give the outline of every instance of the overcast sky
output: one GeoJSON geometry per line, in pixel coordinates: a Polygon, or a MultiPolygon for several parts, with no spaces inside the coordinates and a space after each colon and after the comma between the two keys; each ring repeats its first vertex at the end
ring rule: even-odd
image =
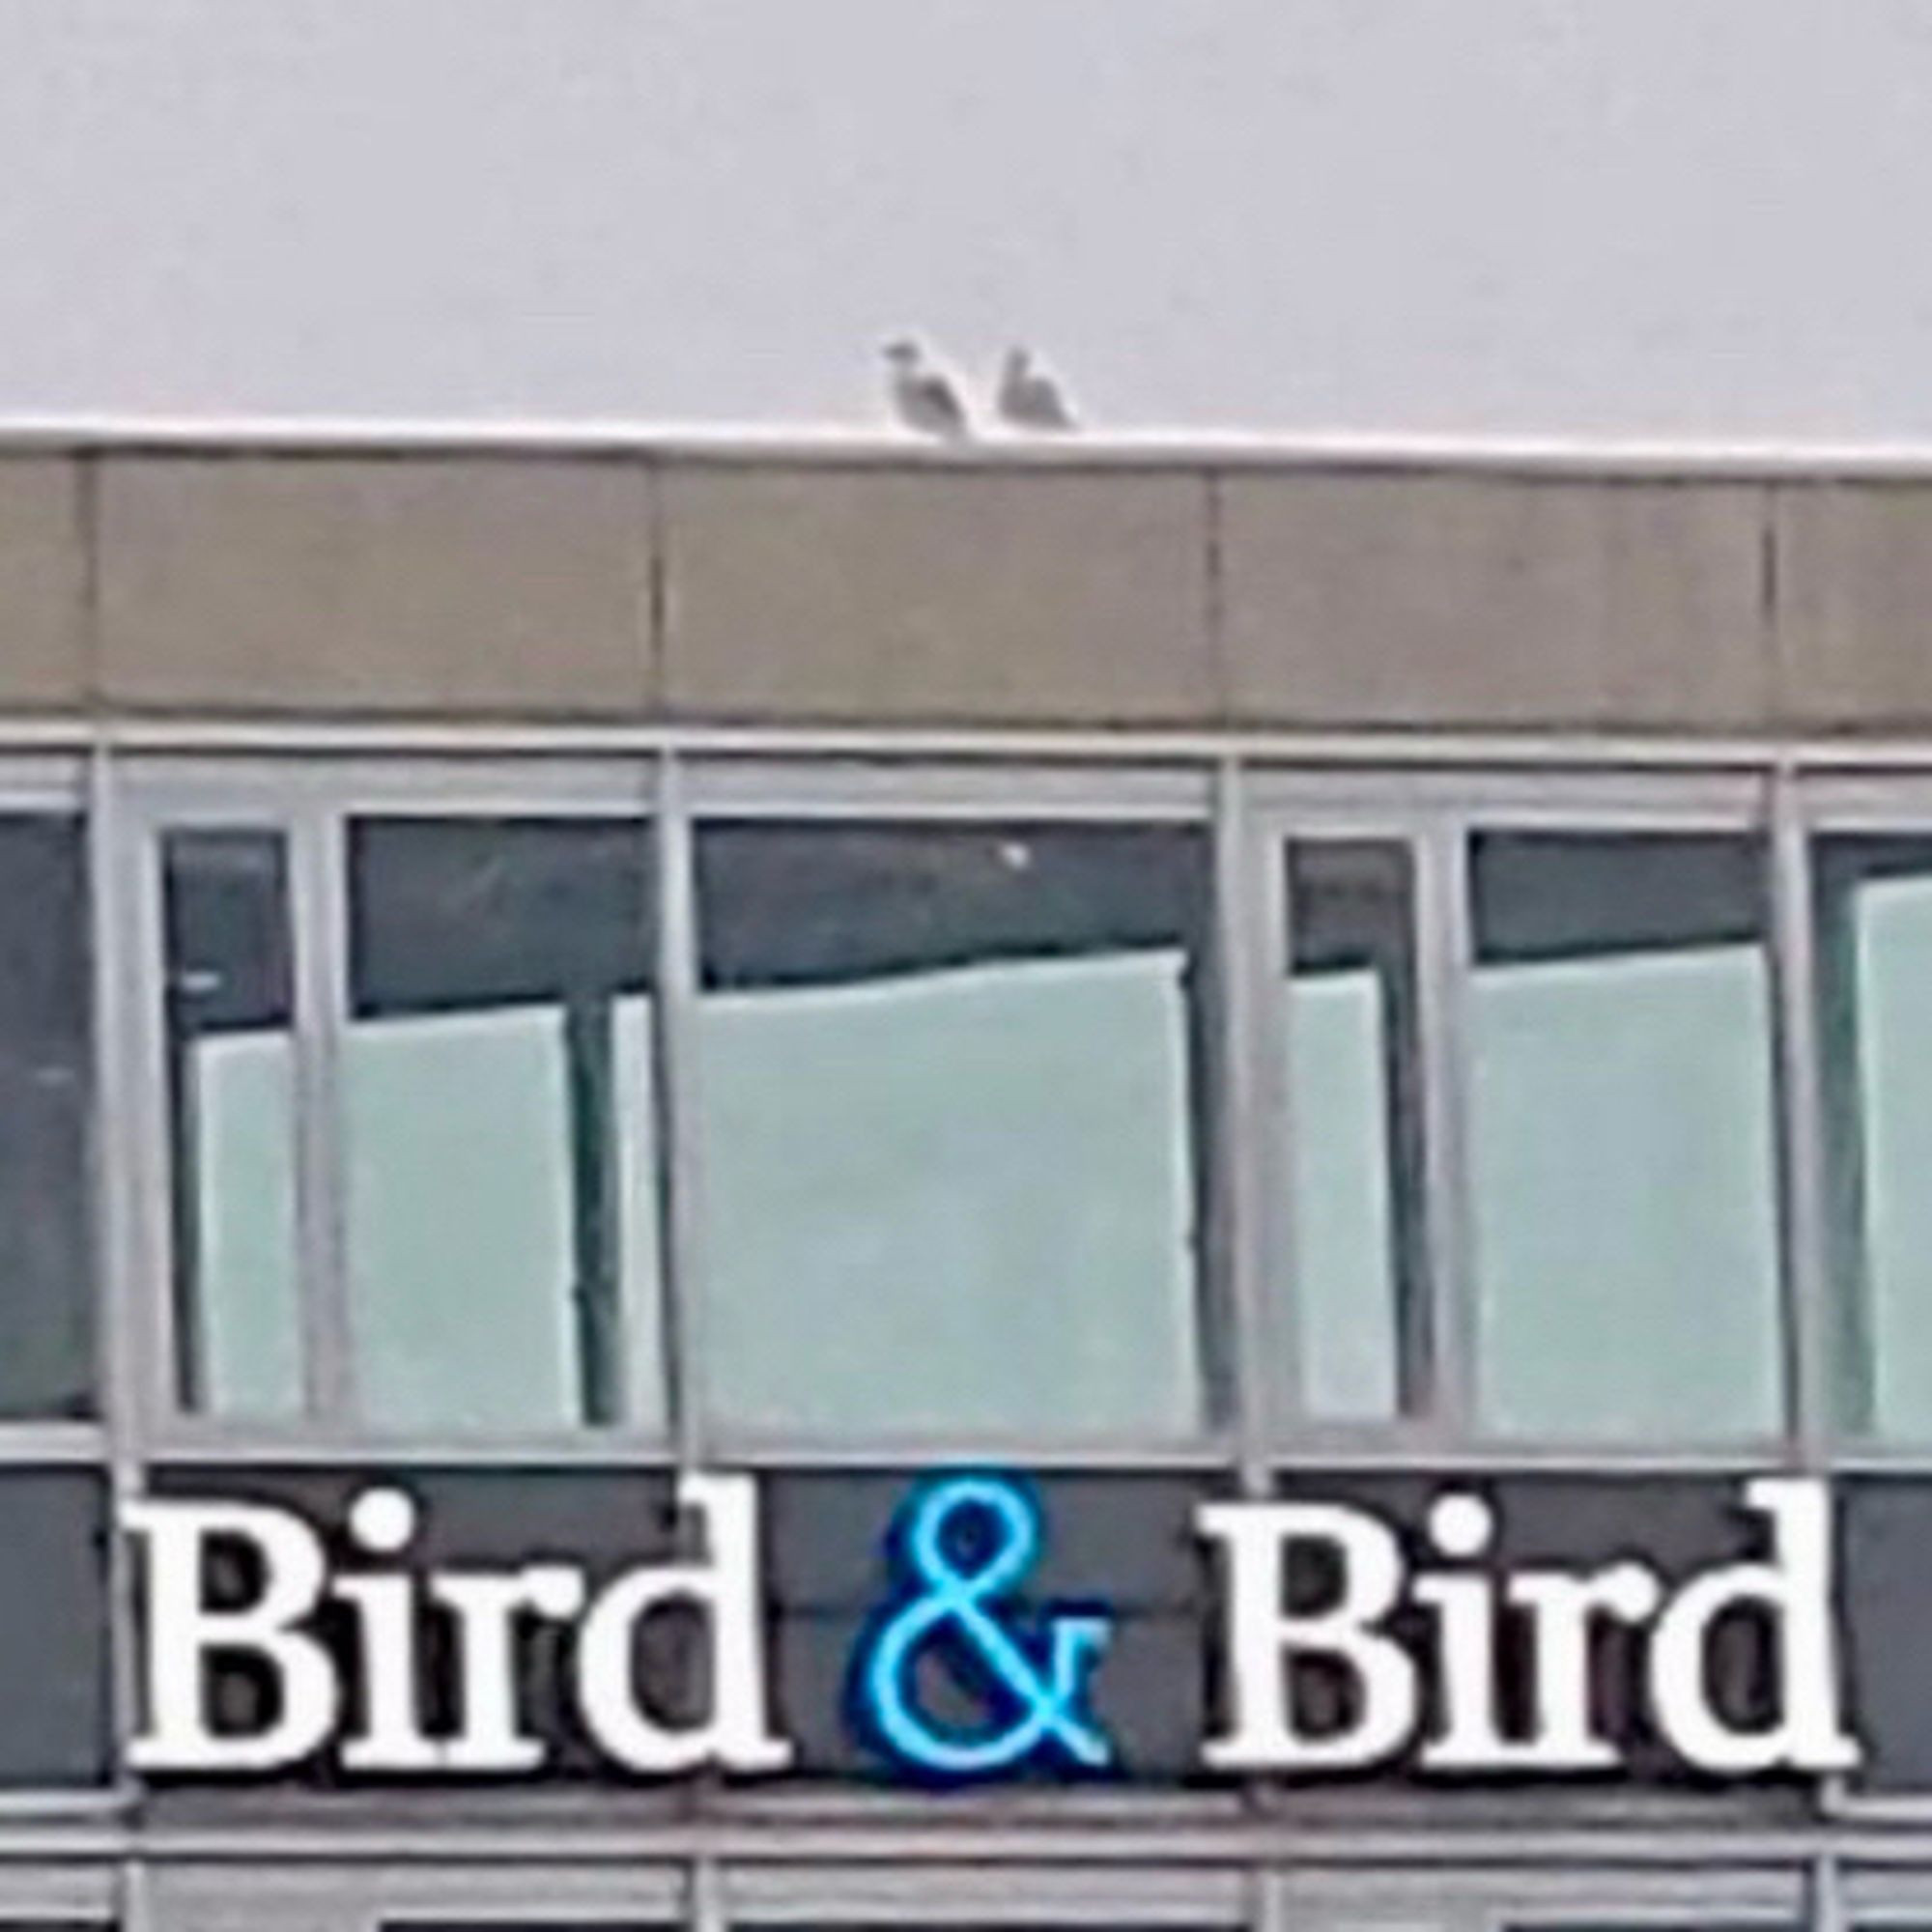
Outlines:
{"type": "Polygon", "coordinates": [[[1932,3],[1894,0],[0,0],[0,413],[311,413],[623,418],[657,423],[868,421],[877,415],[874,348],[886,333],[916,328],[976,373],[1014,335],[1043,346],[1097,426],[1824,438],[1932,438],[1932,3]]]}

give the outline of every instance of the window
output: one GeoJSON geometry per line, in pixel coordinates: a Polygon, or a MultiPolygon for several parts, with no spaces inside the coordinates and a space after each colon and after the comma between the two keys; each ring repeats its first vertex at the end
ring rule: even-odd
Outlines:
{"type": "Polygon", "coordinates": [[[1401,842],[1332,839],[1293,842],[1287,853],[1291,976],[1286,985],[1292,1266],[1303,1408],[1315,1421],[1385,1421],[1422,1406],[1417,1384],[1428,1351],[1421,1191],[1421,1116],[1411,857],[1401,842]]]}
{"type": "MultiPolygon", "coordinates": [[[[1284,1342],[1256,1427],[1506,1441],[1752,1445],[1780,1429],[1785,1403],[1779,1139],[1763,838],[1746,830],[1598,829],[1551,813],[1651,809],[1632,783],[1339,781],[1299,771],[1255,784],[1253,904],[1214,907],[1214,855],[1202,787],[1067,785],[1047,809],[984,817],[952,774],[902,816],[867,815],[842,764],[782,793],[757,761],[699,761],[687,880],[662,880],[641,769],[444,764],[358,795],[366,765],[222,776],[195,802],[172,763],[128,817],[160,850],[170,1162],[129,1231],[173,1271],[184,1406],[214,1419],[436,1439],[621,1430],[745,1449],[1193,1446],[1228,1421],[1236,1349],[1284,1342]],[[1224,1051],[1242,1055],[1227,1111],[1260,1114],[1261,1159],[1223,1194],[1210,1186],[1208,1073],[1224,1051]],[[1215,1004],[1211,934],[1260,907],[1237,995],[1215,1004]],[[667,1011],[656,985],[659,945],[691,936],[692,957],[667,1011]],[[1265,956],[1278,981],[1255,1001],[1245,970],[1265,956]],[[675,1208],[677,1280],[660,1236],[675,1208]]],[[[1818,901],[1848,1414],[1886,1436],[1932,1436],[1932,1292],[1920,1293],[1918,1219],[1915,988],[1932,960],[1932,838],[1858,838],[1820,845],[1818,901]]],[[[71,1000],[67,1131],[83,1140],[85,947],[33,997],[71,1000]]],[[[1743,829],[1757,788],[1724,782],[1686,798],[1743,829]]],[[[87,1214],[76,1178],[62,1266],[84,1283],[87,1214]]],[[[149,1054],[140,1117],[159,1122],[161,1054],[149,1054]]],[[[84,1366],[60,1400],[85,1408],[84,1366]]]]}
{"type": "Polygon", "coordinates": [[[0,923],[0,1418],[79,1419],[95,1413],[92,1266],[88,1173],[90,957],[83,836],[78,821],[69,817],[0,817],[0,893],[9,911],[0,923]]]}
{"type": "Polygon", "coordinates": [[[300,1412],[303,1397],[298,1282],[294,1006],[286,839],[279,832],[225,828],[170,832],[162,844],[168,1086],[173,1130],[173,1240],[179,1377],[185,1405],[221,1415],[288,1416],[300,1412]]]}
{"type": "Polygon", "coordinates": [[[222,1418],[363,1424],[382,1433],[536,1433],[586,1424],[661,1429],[664,1413],[651,985],[655,921],[649,825],[639,818],[316,817],[283,830],[176,828],[162,834],[179,1374],[185,1406],[222,1418]],[[339,857],[345,916],[330,922],[324,880],[339,857]]]}
{"type": "Polygon", "coordinates": [[[636,820],[359,820],[349,827],[350,1021],[344,1056],[349,1321],[361,1413],[379,1428],[539,1430],[578,1423],[663,1423],[649,993],[654,923],[647,828],[636,820]]]}
{"type": "Polygon", "coordinates": [[[704,1372],[719,1421],[749,1433],[1183,1436],[1201,1421],[1196,1280],[1201,980],[1209,887],[1205,838],[1183,828],[732,825],[701,827],[696,846],[702,978],[700,1046],[704,1372]]]}
{"type": "Polygon", "coordinates": [[[1932,839],[1901,837],[1845,837],[1822,839],[1815,849],[1814,883],[1833,1244],[1839,1318],[1837,1367],[1843,1418],[1852,1431],[1922,1442],[1932,1437],[1932,839]]]}
{"type": "Polygon", "coordinates": [[[1503,1434],[1635,1440],[1736,1438],[1776,1430],[1781,1414],[1776,1186],[1769,967],[1761,844],[1747,837],[1536,833],[1480,833],[1470,851],[1474,953],[1469,1087],[1479,1404],[1484,1423],[1503,1434]]]}

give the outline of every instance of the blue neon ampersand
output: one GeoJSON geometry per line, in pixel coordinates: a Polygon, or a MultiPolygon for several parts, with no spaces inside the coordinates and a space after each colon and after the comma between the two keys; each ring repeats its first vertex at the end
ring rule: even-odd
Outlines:
{"type": "Polygon", "coordinates": [[[1056,1751],[1084,1769],[1104,1769],[1113,1761],[1112,1742],[1083,1708],[1087,1678],[1112,1632],[1110,1616],[1061,1611],[1043,1619],[1046,1649],[1043,1670],[998,1612],[1038,1554],[1039,1520],[1036,1505],[1015,1484],[992,1476],[951,1478],[918,1491],[901,1513],[905,1560],[920,1586],[876,1631],[859,1679],[867,1719],[891,1750],[909,1765],[943,1777],[980,1776],[1012,1768],[1039,1752],[1056,1751]],[[970,1731],[936,1722],[917,1705],[912,1679],[918,1651],[931,1642],[964,1647],[1010,1701],[1016,1714],[1009,1722],[970,1731]],[[995,1536],[983,1562],[963,1571],[947,1545],[952,1524],[978,1517],[990,1523],[995,1536]]]}

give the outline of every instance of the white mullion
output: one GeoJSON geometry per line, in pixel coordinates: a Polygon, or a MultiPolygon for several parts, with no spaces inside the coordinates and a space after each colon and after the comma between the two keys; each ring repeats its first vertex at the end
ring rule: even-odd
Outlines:
{"type": "Polygon", "coordinates": [[[1258,1096],[1249,1145],[1242,1156],[1254,1189],[1259,1279],[1252,1305],[1252,1326],[1246,1344],[1258,1352],[1258,1414],[1268,1455],[1279,1451],[1286,1430],[1304,1432],[1309,1422],[1303,1340],[1304,1308],[1299,1292],[1292,1173],[1293,1136],[1300,1130],[1293,1105],[1293,917],[1288,867],[1291,834],[1250,812],[1243,889],[1247,900],[1240,925],[1248,946],[1253,1003],[1246,1045],[1254,1063],[1251,1075],[1258,1096]]]}
{"type": "Polygon", "coordinates": [[[349,1303],[342,1063],[348,1013],[346,820],[340,811],[318,806],[300,812],[290,828],[290,885],[295,987],[296,1203],[304,1407],[310,1422],[339,1426],[355,1417],[353,1337],[349,1303]]]}
{"type": "MultiPolygon", "coordinates": [[[[90,990],[91,1094],[90,1145],[94,1244],[95,1379],[106,1444],[110,1523],[104,1560],[111,1723],[116,1738],[133,1733],[142,1701],[136,1647],[136,1589],[129,1550],[118,1528],[125,1510],[145,1489],[145,1461],[157,1377],[173,1363],[170,1271],[145,1271],[135,1220],[137,1175],[132,1156],[143,1140],[140,1110],[131,1102],[140,1058],[131,1050],[128,1004],[155,997],[159,957],[146,958],[124,923],[121,883],[130,859],[156,860],[143,839],[126,853],[111,748],[103,739],[90,757],[85,804],[89,941],[93,977],[90,990]],[[158,1333],[163,1353],[144,1362],[142,1344],[158,1333]],[[144,1320],[144,1303],[155,1303],[155,1320],[144,1320]]],[[[140,1782],[116,1749],[112,1787],[123,1801],[138,1792],[140,1782]]],[[[125,1921],[138,1927],[137,1913],[125,1921]]]]}
{"type": "Polygon", "coordinates": [[[1797,787],[1790,772],[1779,772],[1770,784],[1770,880],[1777,1142],[1782,1205],[1781,1309],[1785,1372],[1785,1433],[1801,1467],[1823,1467],[1831,1435],[1833,1339],[1827,1184],[1824,1168],[1824,1091],[1819,1022],[1817,950],[1811,908],[1810,854],[1797,787]]]}
{"type": "Polygon", "coordinates": [[[716,1858],[700,1855],[693,1860],[688,1868],[688,1884],[684,1923],[687,1932],[729,1932],[731,1916],[724,1876],[716,1858]]]}
{"type": "Polygon", "coordinates": [[[697,1152],[697,943],[694,838],[683,770],[675,755],[666,754],[659,767],[657,836],[657,1041],[660,1135],[658,1154],[664,1208],[666,1365],[671,1439],[680,1463],[701,1463],[711,1436],[705,1393],[702,1326],[702,1180],[697,1152]]]}
{"type": "Polygon", "coordinates": [[[158,853],[145,830],[124,830],[111,751],[103,741],[89,764],[86,827],[92,975],[91,1004],[94,1206],[98,1364],[104,1423],[117,1467],[127,1459],[136,1465],[152,1411],[151,1384],[173,1359],[166,1268],[150,1268],[138,1232],[140,1177],[150,1164],[136,1159],[148,1110],[137,1097],[145,1059],[138,1008],[160,1011],[165,992],[158,932],[149,934],[143,914],[153,895],[139,891],[140,873],[158,869],[158,853]]]}
{"type": "Polygon", "coordinates": [[[98,1042],[96,1104],[99,1116],[104,1194],[99,1208],[106,1317],[111,1325],[105,1356],[110,1396],[123,1409],[110,1423],[124,1431],[138,1457],[164,1424],[182,1413],[172,1191],[173,1149],[164,1034],[168,990],[162,882],[162,824],[127,798],[124,777],[104,751],[91,797],[90,853],[100,870],[92,889],[99,920],[94,938],[98,1042]]]}
{"type": "Polygon", "coordinates": [[[1811,1862],[1807,1874],[1805,1916],[1807,1932],[1852,1932],[1843,1869],[1838,1858],[1829,1850],[1821,1850],[1811,1862]]]}
{"type": "Polygon", "coordinates": [[[1269,1864],[1253,1869],[1248,1878],[1249,1909],[1246,1922],[1250,1932],[1292,1932],[1296,1922],[1286,1873],[1280,1866],[1269,1864]]]}
{"type": "Polygon", "coordinates": [[[161,1920],[156,1912],[151,1868],[146,1859],[135,1857],[125,1861],[118,1874],[116,1920],[117,1932],[161,1932],[161,1920]]]}
{"type": "Polygon", "coordinates": [[[1436,821],[1426,828],[1415,844],[1418,1006],[1424,1152],[1423,1185],[1431,1365],[1425,1426],[1434,1436],[1450,1441],[1466,1439],[1474,1433],[1476,1335],[1467,1138],[1472,958],[1466,830],[1459,821],[1436,821]]]}

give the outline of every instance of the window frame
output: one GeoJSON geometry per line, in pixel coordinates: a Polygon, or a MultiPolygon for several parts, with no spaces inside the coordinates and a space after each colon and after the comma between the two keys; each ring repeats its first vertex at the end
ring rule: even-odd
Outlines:
{"type": "MultiPolygon", "coordinates": [[[[1471,830],[1754,832],[1773,849],[1774,1089],[1781,1189],[1798,1196],[1816,1154],[1804,1080],[1815,1066],[1789,933],[1804,870],[1791,862],[1792,783],[1771,758],[1658,764],[1521,754],[1445,762],[1297,756],[1292,748],[1143,748],[1129,742],[1102,754],[908,739],[901,748],[801,741],[791,745],[548,744],[471,750],[120,751],[104,761],[110,870],[96,881],[116,944],[142,971],[103,974],[101,1046],[129,1045],[137,1078],[118,1080],[110,1177],[128,1194],[112,1264],[115,1335],[135,1363],[141,1441],[211,1461],[380,1454],[401,1465],[544,1458],[567,1463],[731,1459],[748,1466],[857,1465],[1011,1454],[1039,1466],[1233,1468],[1252,1484],[1284,1463],[1721,1469],[1815,1462],[1818,1293],[1803,1200],[1785,1205],[1786,1428],[1776,1436],[1724,1444],[1499,1438],[1471,1427],[1466,1147],[1467,836],[1471,830]],[[741,820],[1200,824],[1211,838],[1215,899],[1200,1309],[1210,1412],[1198,1440],[903,1440],[881,1435],[748,1439],[714,1429],[692,1398],[703,1353],[701,1184],[688,1122],[696,1094],[694,827],[712,816],[741,820]],[[657,861],[656,1056],[669,1434],[582,1425],[562,1435],[381,1435],[358,1422],[287,1427],[185,1414],[171,1389],[172,1315],[149,1290],[167,1259],[154,1194],[166,1151],[152,1115],[156,893],[144,857],[162,824],[286,826],[318,847],[291,867],[298,906],[343,903],[341,823],[358,816],[618,815],[645,819],[657,861]],[[1427,1137],[1424,1210],[1433,1252],[1430,1322],[1441,1358],[1430,1410],[1394,1424],[1314,1425],[1281,1397],[1268,1288],[1293,1238],[1270,1178],[1288,1127],[1269,1062],[1269,985],[1288,945],[1279,870],[1284,840],[1296,836],[1404,838],[1413,847],[1427,1137]]],[[[345,943],[298,950],[298,978],[321,1010],[341,999],[345,943]]],[[[326,1176],[332,1159],[309,1131],[306,1168],[326,1176]]]]}
{"type": "MultiPolygon", "coordinates": [[[[668,1459],[668,1432],[623,1423],[551,1432],[399,1432],[369,1425],[355,1412],[343,1186],[346,1166],[340,1065],[349,1018],[348,824],[358,818],[633,817],[661,875],[661,765],[647,758],[236,759],[128,758],[115,775],[114,912],[120,955],[134,963],[105,993],[116,1006],[114,1036],[127,1049],[119,1155],[130,1179],[130,1213],[115,1253],[116,1295],[139,1369],[133,1393],[136,1435],[146,1452],[216,1461],[276,1458],[336,1460],[349,1451],[396,1463],[546,1460],[668,1459]],[[178,1384],[171,1137],[166,1072],[160,839],[173,830],[242,829],[280,833],[287,839],[290,933],[294,981],[296,1270],[304,1403],[293,1418],[228,1416],[188,1408],[178,1384]]],[[[650,1049],[657,1055],[662,1022],[654,999],[650,1049]]],[[[664,1105],[660,1095],[656,1159],[663,1162],[664,1105]]]]}
{"type": "MultiPolygon", "coordinates": [[[[1296,839],[1357,838],[1407,843],[1413,869],[1424,1150],[1421,1204],[1429,1261],[1425,1330],[1433,1339],[1434,1364],[1402,1364],[1402,1379],[1426,1391],[1426,1406],[1392,1422],[1317,1423],[1301,1411],[1292,1335],[1281,1343],[1278,1391],[1251,1393],[1269,1466],[1326,1463],[1340,1466],[1727,1470],[1803,1461],[1804,1400],[1814,1296],[1788,1202],[1808,1137],[1791,1060],[1796,992],[1786,966],[1795,884],[1788,874],[1776,783],[1768,770],[1554,769],[1498,760],[1492,767],[1357,766],[1328,770],[1259,765],[1245,773],[1247,841],[1244,960],[1258,977],[1250,1039],[1272,1089],[1259,1094],[1243,1163],[1264,1175],[1284,1175],[1293,1125],[1283,1086],[1289,1053],[1278,1004],[1264,996],[1290,971],[1285,854],[1296,839]],[[1771,1024],[1766,1073],[1774,1131],[1781,1409],[1774,1430],[1714,1444],[1508,1435],[1484,1427],[1475,1397],[1477,1261],[1470,1149],[1470,1049],[1475,963],[1468,866],[1472,836],[1486,832],[1736,834],[1760,838],[1764,849],[1771,1024]]],[[[1247,1231],[1255,1281],[1277,1283],[1273,1303],[1299,1314],[1293,1273],[1293,1236],[1284,1190],[1250,1175],[1247,1231]]],[[[1273,1335],[1264,1304],[1249,1313],[1251,1335],[1273,1335]]]]}
{"type": "Polygon", "coordinates": [[[509,1932],[521,1925],[649,1926],[656,1932],[684,1932],[690,1921],[688,1873],[673,1860],[614,1862],[573,1861],[537,1846],[527,1860],[507,1867],[440,1859],[271,1865],[185,1863],[158,1868],[150,1882],[148,1932],[407,1932],[416,1924],[447,1924],[471,1916],[479,1927],[499,1923],[509,1932]]]}
{"type": "Polygon", "coordinates": [[[37,1921],[71,1922],[94,1932],[110,1932],[110,1927],[132,1932],[135,1916],[128,1909],[122,1873],[112,1862],[74,1861],[15,1862],[10,1859],[0,1870],[0,1932],[10,1932],[17,1924],[37,1921]]]}
{"type": "Polygon", "coordinates": [[[700,990],[699,916],[692,868],[696,833],[705,822],[916,825],[939,830],[1018,820],[1046,826],[1198,827],[1208,846],[1210,914],[1202,1025],[1207,1064],[1194,1067],[1198,1239],[1194,1316],[1202,1391],[1202,1427],[1182,1436],[1028,1432],[864,1433],[759,1432],[731,1429],[708,1411],[704,1368],[703,1179],[693,1134],[679,1135],[671,1159],[684,1280],[694,1286],[679,1307],[690,1431],[680,1441],[693,1457],[752,1468],[837,1468],[958,1461],[1018,1461],[1031,1467],[1189,1469],[1227,1467],[1240,1428],[1233,1362],[1239,1352],[1228,1281],[1229,1228],[1219,1183],[1227,1145],[1219,1100],[1231,1050],[1225,991],[1225,895],[1216,889],[1218,822],[1212,772],[1198,762],[1133,759],[1088,763],[908,756],[902,760],[747,756],[679,759],[673,811],[686,883],[674,934],[681,955],[665,1002],[683,1118],[695,1119],[702,1058],[697,1041],[700,990]]]}
{"type": "MultiPolygon", "coordinates": [[[[703,1293],[700,1165],[688,1122],[696,1104],[698,968],[693,838],[700,818],[970,824],[995,818],[1070,824],[1197,824],[1214,839],[1212,773],[1190,761],[1084,762],[734,755],[696,758],[659,753],[391,755],[122,753],[113,761],[110,913],[120,955],[135,963],[104,987],[126,1069],[121,1079],[117,1159],[128,1179],[128,1203],[111,1271],[133,1369],[133,1429],[142,1454],[213,1463],[379,1457],[391,1465],[731,1462],[745,1467],[835,1467],[1009,1456],[1037,1466],[1220,1468],[1230,1462],[1231,1430],[1209,1418],[1189,1439],[900,1438],[890,1435],[729,1437],[701,1414],[703,1293]],[[348,998],[347,822],[372,816],[581,817],[636,814],[653,846],[657,926],[654,1011],[668,1430],[580,1424],[566,1432],[480,1434],[386,1433],[362,1422],[342,1400],[348,1348],[338,1068],[348,998]],[[318,1384],[298,1418],[224,1417],[185,1407],[175,1381],[176,1317],[171,1294],[154,1288],[173,1281],[158,850],[165,830],[209,828],[279,830],[288,838],[298,1068],[298,1276],[306,1373],[318,1384]]],[[[1197,1319],[1208,1376],[1235,1326],[1224,1311],[1219,1210],[1206,1198],[1197,1319]]],[[[1208,989],[1210,1064],[1198,1071],[1210,1114],[1228,1049],[1218,986],[1208,989]]],[[[1221,1165],[1214,1122],[1204,1121],[1207,1195],[1221,1165]]]]}
{"type": "MultiPolygon", "coordinates": [[[[481,1928],[646,1926],[666,1932],[798,1932],[815,1926],[846,1932],[971,1932],[1003,1927],[1024,1932],[1581,1932],[1606,1927],[1689,1932],[1701,1925],[1808,1932],[1816,1920],[1816,1874],[1798,1858],[1633,1865],[1532,1851],[1518,1862],[1378,1857],[1372,1842],[1346,1861],[1313,1849],[1308,1862],[1258,1861],[1232,1846],[1223,1854],[1158,1862],[1142,1844],[1131,1857],[1072,1861],[997,1838],[976,1857],[971,1841],[860,1860],[835,1847],[815,1858],[791,1845],[770,1860],[680,1852],[656,1857],[571,1859],[549,1837],[512,1866],[459,1862],[448,1856],[289,1865],[191,1861],[159,1865],[146,1883],[145,1932],[399,1932],[467,1920],[481,1928]]],[[[1846,1889],[1875,1921],[1921,1923],[1932,1873],[1921,1869],[1850,1874],[1846,1889]]]]}
{"type": "Polygon", "coordinates": [[[1839,1395],[1852,1295],[1864,1293],[1863,1284],[1839,1279],[1833,1257],[1839,1231],[1833,1228],[1830,1108],[1831,1080],[1821,1009],[1822,980],[1814,918],[1817,843],[1837,837],[1932,839],[1932,772],[1880,764],[1844,771],[1802,771],[1785,779],[1787,831],[1781,863],[1795,913],[1786,945],[1794,985],[1794,1048],[1803,1101],[1794,1111],[1796,1164],[1789,1206],[1804,1236],[1807,1445],[1813,1462],[1846,1472],[1932,1470],[1932,1435],[1888,1436],[1848,1423],[1839,1395]]]}
{"type": "Polygon", "coordinates": [[[1392,1932],[1593,1932],[1593,1928],[1655,1928],[1655,1932],[1690,1932],[1709,1926],[1783,1928],[1783,1932],[1811,1932],[1806,1873],[1794,1861],[1735,1862],[1725,1860],[1642,1868],[1571,1859],[1517,1865],[1425,1865],[1361,1870],[1314,1865],[1272,1869],[1264,1878],[1270,1932],[1367,1925],[1392,1932]]]}

